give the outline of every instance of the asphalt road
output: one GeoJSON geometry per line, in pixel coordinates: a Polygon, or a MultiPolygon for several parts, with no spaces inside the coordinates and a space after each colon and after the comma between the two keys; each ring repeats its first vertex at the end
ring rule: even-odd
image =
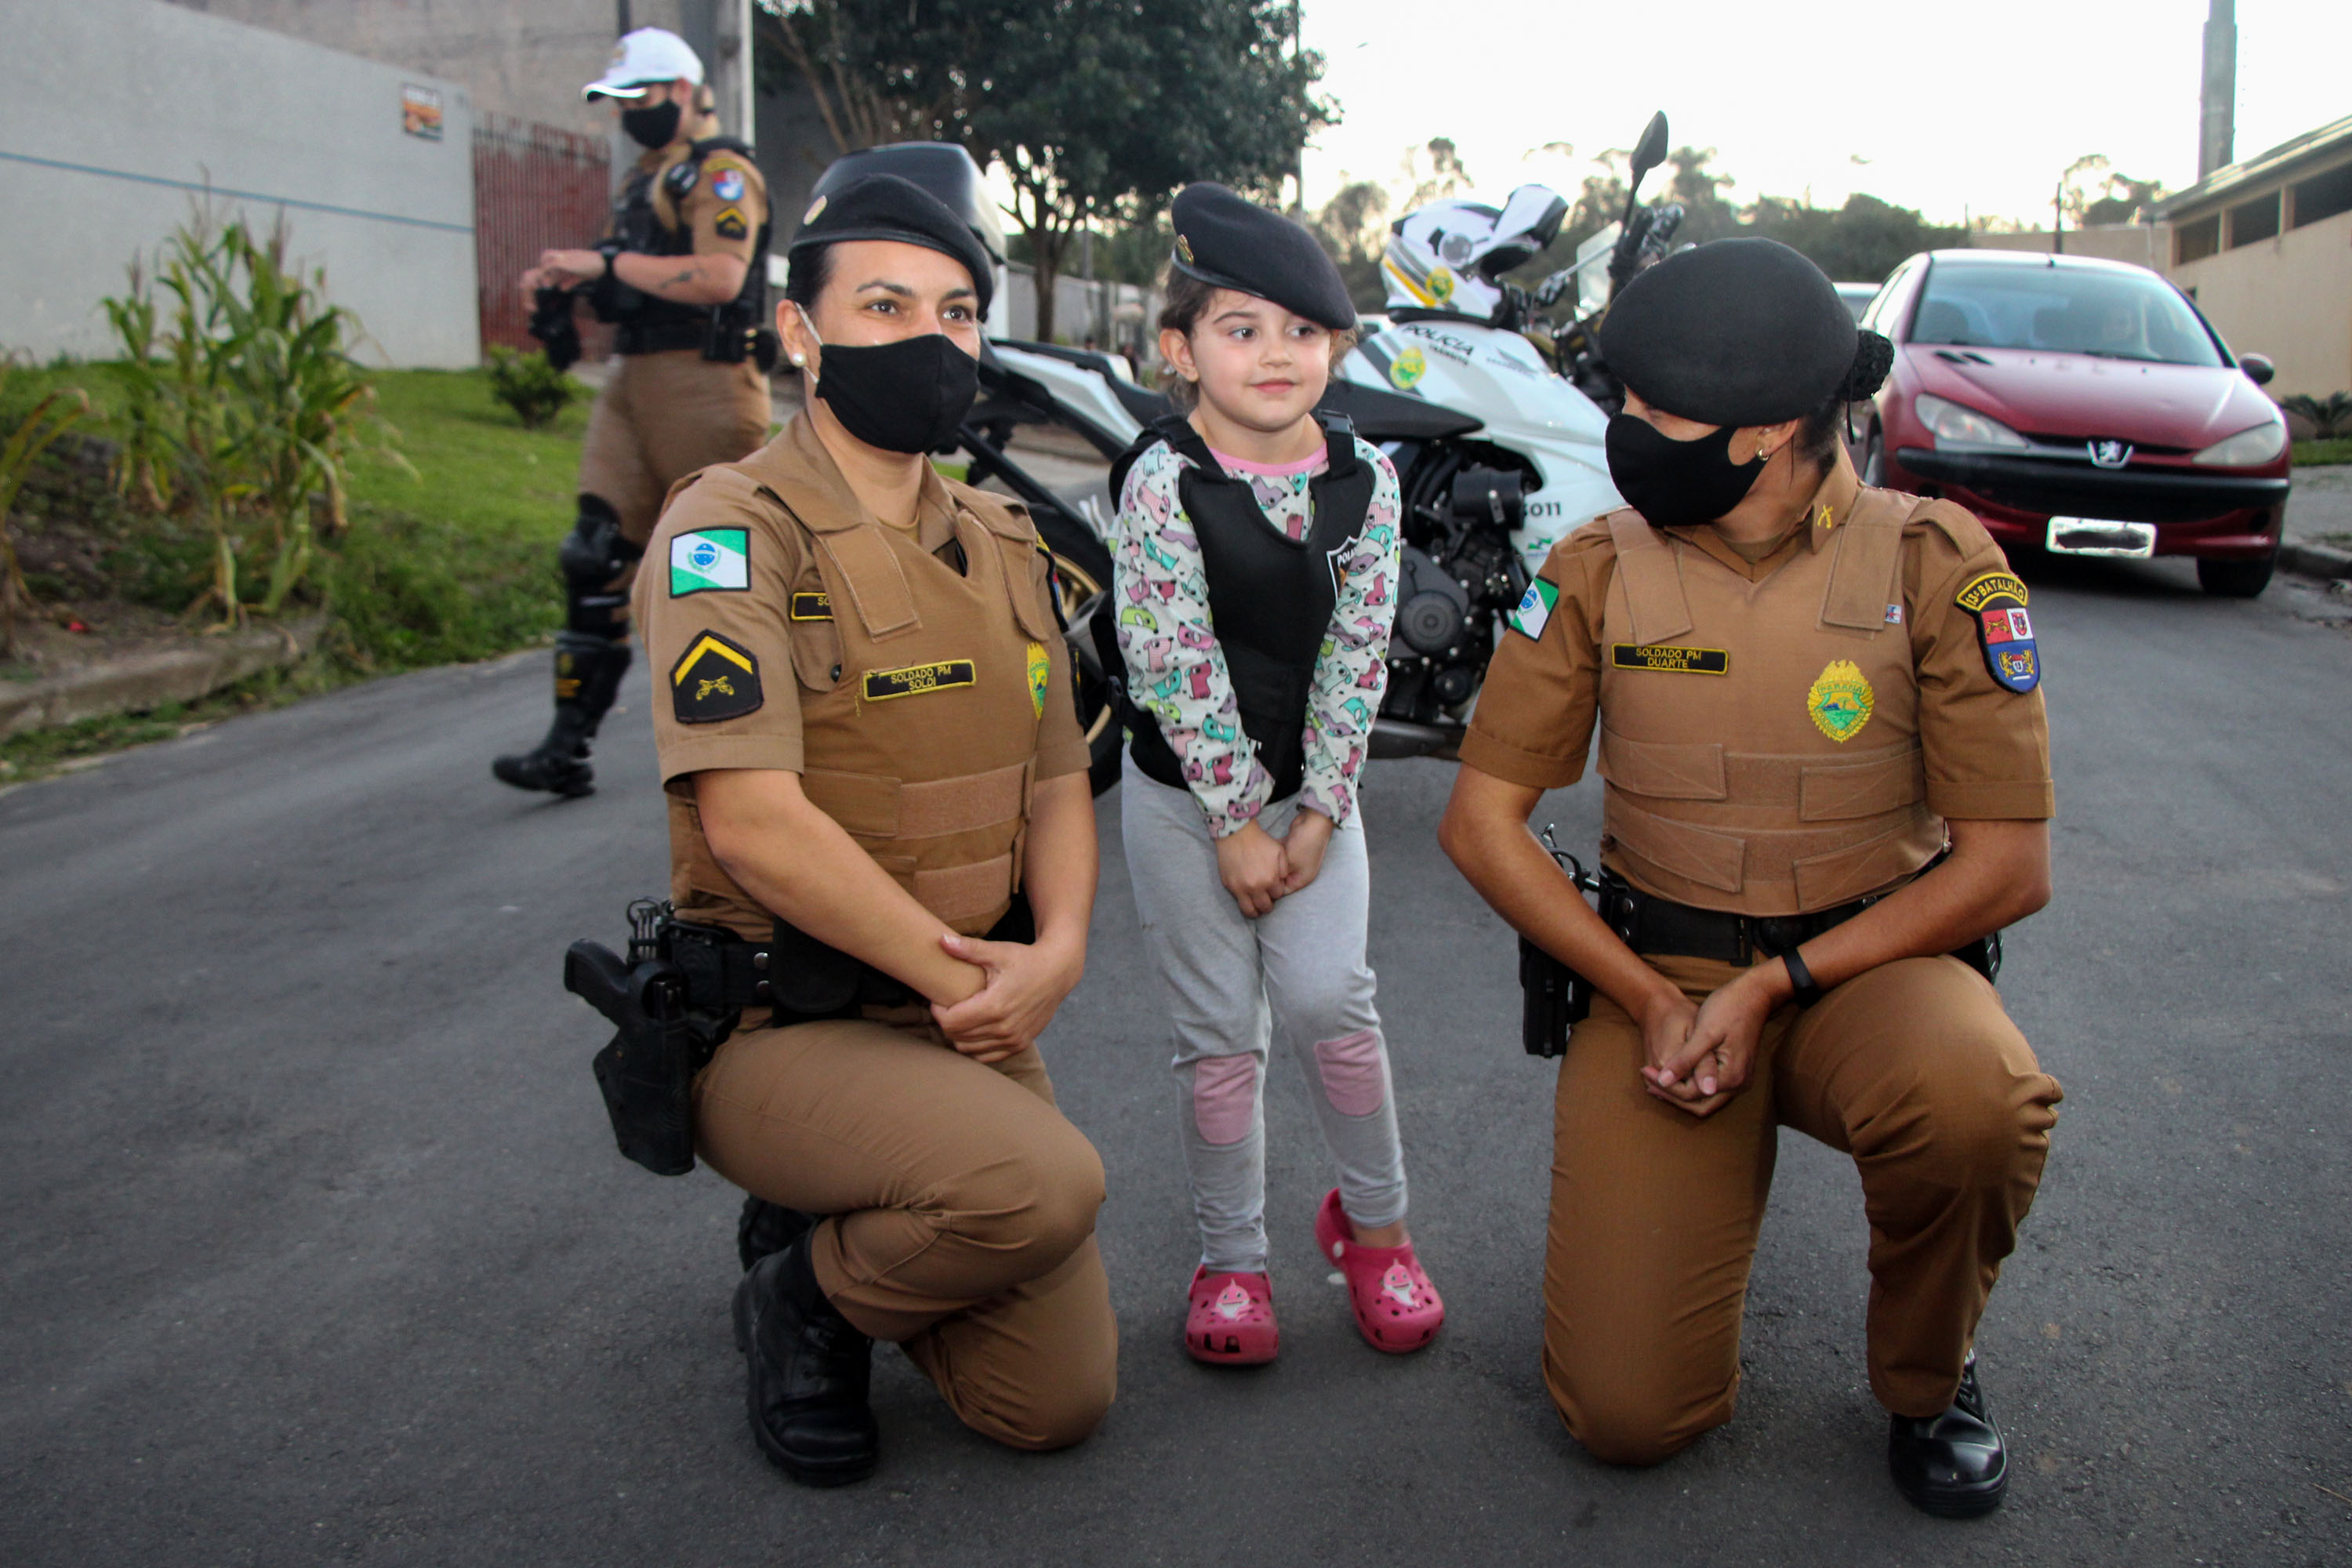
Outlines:
{"type": "MultiPolygon", "coordinates": [[[[1884,1479],[1882,1421],[1861,1379],[1864,1237],[1851,1169],[1790,1134],[1754,1283],[1738,1418],[1657,1471],[1613,1471],[1582,1457],[1546,1406],[1536,1367],[1549,1073],[1517,1050],[1510,941],[1438,855],[1433,831],[1452,769],[1431,762],[1373,764],[1365,795],[1376,865],[1373,930],[1423,1253],[1453,1310],[1438,1345],[1402,1362],[1365,1349],[1311,1253],[1310,1212],[1328,1182],[1296,1072],[1276,1069],[1270,1175],[1286,1352],[1260,1374],[1198,1369],[1175,1339],[1192,1252],[1167,1082],[1109,803],[1090,976],[1048,1038],[1065,1107],[1105,1152],[1111,1185],[1100,1228],[1123,1327],[1122,1397],[1094,1442],[1058,1457],[1008,1454],[963,1431],[893,1351],[877,1358],[885,1466],[869,1485],[818,1495],[782,1482],[749,1439],[726,1316],[736,1194],[709,1174],[656,1180],[614,1154],[587,1070],[598,1021],[557,987],[560,951],[576,934],[616,940],[624,900],[664,885],[665,846],[639,673],[598,760],[605,790],[580,804],[528,800],[490,782],[486,761],[543,721],[543,655],[386,681],[214,729],[0,798],[0,1562],[16,1564],[1123,1563],[2336,1563],[2352,1560],[2352,1161],[2347,1161],[2352,639],[2306,587],[2244,605],[2200,598],[2182,565],[2044,569],[2036,595],[2061,782],[2056,902],[2012,935],[2006,996],[2068,1094],[2046,1185],[1980,1336],[1988,1388],[2017,1457],[2008,1509],[1969,1525],[1914,1515],[1884,1479]]],[[[1591,784],[1546,803],[1571,844],[1597,831],[1591,784]]]]}

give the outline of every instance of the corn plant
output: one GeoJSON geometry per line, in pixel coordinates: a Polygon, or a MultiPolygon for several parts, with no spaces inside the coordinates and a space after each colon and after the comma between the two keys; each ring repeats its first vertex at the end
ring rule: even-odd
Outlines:
{"type": "MultiPolygon", "coordinates": [[[[52,391],[13,426],[0,444],[0,658],[15,657],[16,616],[20,606],[31,605],[32,596],[23,576],[8,521],[17,497],[36,459],[89,410],[89,398],[80,389],[68,387],[52,391]]],[[[0,360],[0,392],[16,368],[13,361],[0,360]]]]}
{"type": "Polygon", "coordinates": [[[305,278],[287,266],[288,232],[281,222],[264,238],[239,220],[215,226],[202,211],[160,248],[151,278],[134,262],[128,294],[106,304],[130,367],[121,483],[145,499],[199,517],[211,535],[211,581],[189,612],[215,606],[224,627],[238,623],[249,608],[275,615],[309,570],[320,522],[330,539],[346,527],[347,461],[364,451],[401,461],[391,445],[396,435],[372,409],[373,391],[348,351],[359,330],[355,317],[323,300],[323,271],[305,278]],[[248,601],[245,582],[257,574],[264,584],[259,598],[248,601]]]}

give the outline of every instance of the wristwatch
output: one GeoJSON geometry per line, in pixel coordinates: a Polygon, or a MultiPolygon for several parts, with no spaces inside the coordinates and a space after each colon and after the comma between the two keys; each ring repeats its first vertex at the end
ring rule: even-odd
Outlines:
{"type": "Polygon", "coordinates": [[[625,249],[617,241],[607,239],[599,243],[596,248],[604,259],[604,270],[600,280],[612,279],[614,276],[615,257],[625,249]]]}
{"type": "Polygon", "coordinates": [[[1794,1004],[1801,1009],[1808,1008],[1822,999],[1823,992],[1815,982],[1796,947],[1790,947],[1780,955],[1792,985],[1794,1004]]]}

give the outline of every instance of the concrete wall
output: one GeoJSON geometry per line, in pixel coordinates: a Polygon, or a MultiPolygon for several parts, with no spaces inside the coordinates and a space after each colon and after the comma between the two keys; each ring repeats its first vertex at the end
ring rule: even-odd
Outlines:
{"type": "Polygon", "coordinates": [[[2200,309],[2236,353],[2263,353],[2275,361],[2278,375],[2267,389],[2275,398],[2302,394],[2319,395],[2352,388],[2352,213],[2347,213],[2174,268],[2169,275],[2184,289],[2192,290],[2200,309]]]}
{"type": "MultiPolygon", "coordinates": [[[[2065,230],[2063,246],[2064,253],[2132,263],[2163,273],[2170,264],[2172,229],[2168,224],[2147,225],[2102,225],[2065,230]]],[[[2053,237],[2052,231],[2032,230],[2006,233],[1973,232],[1969,237],[1970,247],[2047,254],[2053,250],[2053,237]]]]}
{"type": "Polygon", "coordinates": [[[366,357],[400,365],[472,365],[478,358],[472,209],[471,102],[458,83],[352,57],[156,0],[73,0],[73,5],[12,7],[9,49],[41,68],[16,71],[12,91],[0,96],[0,207],[17,216],[0,231],[0,348],[106,358],[117,351],[99,301],[124,289],[126,263],[164,239],[208,186],[216,213],[240,213],[261,227],[284,214],[297,258],[326,269],[329,297],[356,312],[370,338],[366,357]],[[403,88],[411,83],[440,93],[444,120],[438,141],[403,132],[403,88]]]}

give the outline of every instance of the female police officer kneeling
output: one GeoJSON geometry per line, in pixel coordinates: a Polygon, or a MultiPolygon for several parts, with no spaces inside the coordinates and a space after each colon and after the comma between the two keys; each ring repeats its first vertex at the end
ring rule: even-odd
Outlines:
{"type": "Polygon", "coordinates": [[[795,1480],[831,1485],[870,1474],[878,1445],[866,1394],[871,1337],[898,1341],[970,1426],[1016,1447],[1048,1449],[1083,1439],[1115,1392],[1116,1331],[1093,1232],[1104,1181],[1096,1151],[1059,1112],[1034,1042],[1080,976],[1097,863],[1087,763],[1038,541],[1025,514],[1003,498],[941,479],[927,459],[969,407],[991,278],[987,255],[950,209],[908,181],[875,174],[816,204],[794,240],[778,330],[813,392],[804,412],[751,458],[706,469],[673,494],[635,593],[656,677],[655,722],[669,816],[677,912],[764,942],[780,917],[827,963],[864,966],[860,1003],[838,1016],[777,1026],[754,1007],[696,1082],[696,1144],[712,1167],[763,1200],[824,1218],[746,1274],[734,1310],[749,1363],[751,1424],[762,1449],[795,1480]],[[1020,906],[1034,910],[1034,942],[982,940],[1020,906]]]}
{"type": "Polygon", "coordinates": [[[1790,1125],[1856,1159],[1871,1229],[1868,1363],[1873,1391],[1892,1414],[1889,1461],[1904,1495],[1934,1513],[1979,1513],[1999,1503],[2007,1463],[1976,1382],[1970,1346],[1989,1292],[2036,1189],[2059,1097],[1985,977],[1949,954],[2041,907],[2048,891],[2049,748],[2024,588],[1977,520],[1955,505],[1860,487],[1838,437],[1847,402],[1874,393],[1889,365],[1885,341],[1856,332],[1827,279],[1798,253],[1767,240],[1726,240],[1675,255],[1633,282],[1612,309],[1601,342],[1628,396],[1607,437],[1612,476],[1630,504],[1556,546],[1503,637],[1466,741],[1442,836],[1455,863],[1514,927],[1598,986],[1590,1017],[1574,1028],[1558,1083],[1543,1359],[1549,1390],[1574,1436],[1602,1459],[1654,1464],[1732,1415],[1746,1279],[1772,1172],[1777,1125],[1790,1125]],[[1623,885],[1604,925],[1526,830],[1539,794],[1580,778],[1597,723],[1604,797],[1603,861],[1623,885]]]}

